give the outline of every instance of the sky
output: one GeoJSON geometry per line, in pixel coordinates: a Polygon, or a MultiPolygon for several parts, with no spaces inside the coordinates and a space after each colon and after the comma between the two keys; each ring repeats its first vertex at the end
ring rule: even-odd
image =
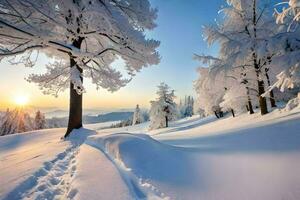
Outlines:
{"type": "MultiPolygon", "coordinates": [[[[202,38],[202,26],[208,24],[214,23],[215,18],[219,17],[217,13],[221,6],[225,4],[225,0],[213,0],[209,1],[203,0],[150,0],[151,4],[159,10],[156,22],[158,26],[152,31],[147,33],[147,37],[159,40],[161,44],[158,50],[162,58],[160,64],[142,69],[127,86],[114,93],[110,93],[103,89],[96,90],[89,80],[84,81],[87,92],[83,95],[83,105],[85,109],[111,109],[134,108],[137,103],[142,107],[149,108],[151,100],[156,98],[156,91],[157,85],[161,82],[167,83],[175,92],[178,100],[186,95],[195,95],[193,88],[193,81],[197,78],[197,74],[196,70],[199,65],[198,61],[193,60],[194,53],[216,54],[216,48],[209,48],[202,38]]],[[[29,83],[25,79],[30,73],[42,73],[45,69],[45,65],[49,59],[44,55],[40,56],[36,65],[32,68],[26,68],[21,65],[12,65],[5,60],[0,63],[0,109],[10,108],[14,107],[16,98],[24,96],[28,98],[28,105],[39,108],[50,108],[67,109],[69,101],[68,90],[60,94],[57,98],[48,95],[44,95],[34,83],[29,83]]]]}

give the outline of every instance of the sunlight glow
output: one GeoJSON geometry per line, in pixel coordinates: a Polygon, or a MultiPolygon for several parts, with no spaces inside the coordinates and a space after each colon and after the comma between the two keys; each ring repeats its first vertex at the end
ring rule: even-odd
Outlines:
{"type": "Polygon", "coordinates": [[[19,95],[14,98],[14,102],[19,106],[25,106],[28,102],[29,99],[28,96],[23,95],[19,95]]]}

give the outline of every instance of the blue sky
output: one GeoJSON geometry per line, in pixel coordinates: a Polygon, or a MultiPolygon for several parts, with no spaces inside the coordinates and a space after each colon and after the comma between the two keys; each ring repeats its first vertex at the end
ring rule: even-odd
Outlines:
{"type": "MultiPolygon", "coordinates": [[[[162,58],[160,65],[150,67],[142,70],[128,85],[117,92],[112,94],[102,89],[98,91],[87,80],[87,92],[84,97],[84,108],[125,108],[134,107],[137,103],[144,107],[149,107],[149,101],[155,98],[155,94],[156,86],[161,82],[165,82],[175,89],[177,97],[182,97],[186,95],[194,94],[193,89],[193,82],[197,77],[196,69],[200,64],[193,60],[193,53],[215,54],[216,50],[207,47],[202,37],[201,27],[206,24],[213,23],[221,6],[226,2],[222,0],[213,0],[209,1],[201,0],[150,0],[153,6],[159,8],[157,23],[158,27],[148,34],[148,36],[161,41],[161,45],[158,50],[162,58]]],[[[52,107],[67,108],[68,104],[68,92],[62,94],[57,98],[49,96],[45,96],[39,91],[37,86],[26,82],[24,79],[29,73],[43,70],[45,63],[47,63],[47,58],[41,57],[38,62],[38,66],[33,69],[27,69],[21,66],[11,66],[6,62],[0,63],[1,70],[0,77],[0,105],[4,107],[9,104],[14,95],[20,95],[17,93],[24,93],[29,96],[31,104],[40,107],[52,107]],[[12,88],[7,86],[13,81],[15,85],[12,88]]]]}
{"type": "Polygon", "coordinates": [[[193,60],[193,53],[202,53],[213,54],[216,52],[212,49],[208,48],[202,37],[202,26],[209,23],[214,23],[214,20],[217,16],[217,12],[224,1],[217,0],[213,0],[209,3],[203,0],[152,0],[152,6],[159,8],[158,18],[157,22],[158,26],[150,35],[152,37],[161,41],[161,45],[159,51],[162,57],[161,63],[157,66],[155,66],[156,70],[150,70],[147,74],[149,79],[157,83],[164,80],[167,83],[177,91],[179,96],[193,93],[192,82],[197,76],[195,70],[199,64],[197,61],[193,60]]]}

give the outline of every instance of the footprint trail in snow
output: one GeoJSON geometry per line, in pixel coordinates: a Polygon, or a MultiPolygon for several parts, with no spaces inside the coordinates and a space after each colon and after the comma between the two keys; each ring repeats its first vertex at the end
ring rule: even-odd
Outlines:
{"type": "Polygon", "coordinates": [[[34,199],[71,199],[75,197],[77,193],[76,189],[70,190],[70,185],[73,179],[74,175],[76,171],[76,157],[79,151],[79,145],[69,147],[63,152],[57,155],[57,156],[54,160],[44,163],[43,167],[37,171],[30,177],[20,185],[7,195],[5,199],[27,199],[25,200],[34,199]]]}

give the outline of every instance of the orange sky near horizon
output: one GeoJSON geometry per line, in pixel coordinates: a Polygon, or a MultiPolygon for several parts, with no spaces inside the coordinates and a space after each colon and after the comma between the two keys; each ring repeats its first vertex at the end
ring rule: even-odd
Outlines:
{"type": "MultiPolygon", "coordinates": [[[[69,89],[59,94],[57,98],[50,95],[44,95],[36,84],[27,82],[25,79],[30,73],[42,73],[45,64],[41,59],[35,67],[31,68],[25,68],[24,66],[12,65],[5,61],[0,63],[1,72],[0,77],[0,110],[4,110],[7,108],[15,108],[17,105],[15,101],[15,97],[24,96],[28,97],[28,106],[40,108],[50,108],[67,109],[69,104],[69,89]]],[[[100,88],[98,91],[90,80],[84,80],[84,84],[87,92],[83,94],[83,105],[85,109],[98,108],[108,108],[112,109],[117,108],[134,108],[136,104],[140,104],[143,107],[147,108],[151,105],[149,103],[155,96],[156,87],[153,87],[152,92],[147,92],[143,93],[135,89],[134,85],[138,83],[134,80],[125,87],[116,92],[112,93],[100,88]]],[[[48,59],[43,56],[43,60],[48,59]]]]}

